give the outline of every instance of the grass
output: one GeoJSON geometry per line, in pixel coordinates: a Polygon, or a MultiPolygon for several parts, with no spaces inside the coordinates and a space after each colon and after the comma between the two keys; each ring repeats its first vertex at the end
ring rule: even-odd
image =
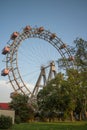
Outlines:
{"type": "Polygon", "coordinates": [[[17,124],[13,125],[13,127],[9,130],[87,130],[87,122],[63,122],[59,123],[27,123],[17,124]]]}

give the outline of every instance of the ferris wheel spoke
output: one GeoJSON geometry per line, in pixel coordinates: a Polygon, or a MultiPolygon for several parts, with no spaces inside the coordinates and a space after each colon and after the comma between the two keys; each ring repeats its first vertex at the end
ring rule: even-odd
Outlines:
{"type": "Polygon", "coordinates": [[[2,73],[2,75],[8,75],[9,80],[14,90],[14,91],[29,95],[29,97],[32,97],[32,92],[34,92],[33,93],[36,98],[40,86],[43,86],[42,83],[42,77],[44,80],[44,84],[45,86],[46,82],[53,76],[51,76],[52,72],[55,72],[56,74],[56,70],[51,68],[56,68],[56,66],[58,71],[58,66],[57,61],[62,57],[63,60],[64,58],[64,64],[66,67],[67,69],[70,65],[71,66],[73,67],[74,63],[73,58],[69,49],[61,40],[61,39],[57,37],[55,33],[51,33],[50,31],[46,30],[42,27],[39,27],[33,28],[29,26],[25,26],[27,27],[23,28],[22,32],[14,32],[11,36],[10,42],[12,39],[13,41],[13,42],[7,45],[10,45],[6,48],[8,49],[10,48],[10,50],[6,50],[4,47],[3,54],[5,55],[6,53],[6,66],[7,70],[5,69],[2,73]],[[31,93],[30,87],[33,86],[33,90],[31,93]],[[40,84],[41,81],[41,85],[40,84]]]}

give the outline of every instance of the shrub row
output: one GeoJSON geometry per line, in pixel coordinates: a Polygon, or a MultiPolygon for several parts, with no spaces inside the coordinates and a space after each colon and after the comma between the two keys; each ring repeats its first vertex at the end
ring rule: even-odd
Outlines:
{"type": "Polygon", "coordinates": [[[2,115],[0,117],[0,129],[7,129],[11,127],[12,125],[12,118],[10,116],[6,116],[2,115]]]}

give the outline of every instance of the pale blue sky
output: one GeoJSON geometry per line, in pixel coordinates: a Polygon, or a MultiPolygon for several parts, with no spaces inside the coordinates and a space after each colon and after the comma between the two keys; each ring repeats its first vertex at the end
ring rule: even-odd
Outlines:
{"type": "MultiPolygon", "coordinates": [[[[73,45],[73,41],[78,37],[82,37],[85,40],[87,40],[87,0],[0,0],[0,52],[6,44],[9,39],[11,34],[15,31],[19,31],[21,28],[27,26],[25,25],[29,25],[33,27],[38,26],[43,26],[48,30],[49,30],[54,33],[55,32],[59,38],[61,38],[63,42],[64,42],[70,45],[73,45]]],[[[6,79],[0,76],[0,82],[1,80],[0,89],[0,101],[6,101],[6,99],[9,99],[5,96],[4,98],[1,93],[2,93],[8,90],[8,89],[4,91],[5,87],[2,88],[1,85],[4,86],[2,82],[2,80],[6,80],[6,79]]],[[[0,72],[5,64],[2,61],[4,57],[5,56],[0,55],[0,72]]]]}
{"type": "Polygon", "coordinates": [[[86,27],[87,21],[87,0],[14,0],[0,0],[0,43],[1,43],[5,44],[8,39],[9,39],[9,35],[15,30],[20,30],[20,28],[26,26],[24,25],[30,24],[31,26],[35,26],[35,25],[39,26],[43,26],[46,28],[51,30],[52,31],[58,33],[56,34],[64,40],[62,41],[68,42],[69,44],[73,42],[73,40],[77,37],[82,37],[86,39],[86,35],[87,31],[86,27]]]}

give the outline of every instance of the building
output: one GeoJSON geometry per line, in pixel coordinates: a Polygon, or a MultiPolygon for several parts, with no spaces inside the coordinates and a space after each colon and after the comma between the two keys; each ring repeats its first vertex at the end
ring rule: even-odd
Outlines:
{"type": "Polygon", "coordinates": [[[0,103],[0,115],[9,116],[12,118],[12,122],[14,125],[15,115],[15,111],[10,109],[9,104],[10,103],[0,103]]]}
{"type": "Polygon", "coordinates": [[[9,103],[0,103],[0,110],[9,110],[10,108],[9,107],[9,103]]]}

